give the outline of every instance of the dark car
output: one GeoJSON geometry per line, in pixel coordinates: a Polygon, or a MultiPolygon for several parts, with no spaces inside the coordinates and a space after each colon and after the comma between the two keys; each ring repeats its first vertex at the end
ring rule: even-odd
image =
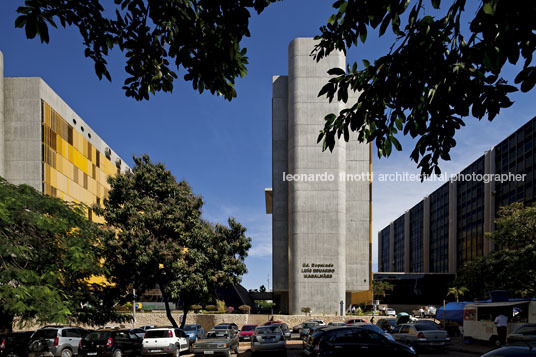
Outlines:
{"type": "Polygon", "coordinates": [[[223,330],[231,329],[237,334],[239,333],[239,329],[236,323],[221,323],[214,326],[213,329],[218,330],[218,329],[223,330]]]}
{"type": "Polygon", "coordinates": [[[104,329],[88,333],[80,342],[78,350],[79,356],[84,357],[98,356],[96,357],[107,356],[120,357],[124,355],[129,356],[139,356],[141,353],[142,343],[143,339],[138,336],[127,329],[104,329]]]}
{"type": "Polygon", "coordinates": [[[396,326],[396,318],[382,318],[376,322],[376,325],[386,332],[391,333],[396,326]]]}
{"type": "Polygon", "coordinates": [[[532,342],[522,343],[516,342],[516,343],[503,346],[503,347],[490,351],[480,357],[495,357],[493,356],[502,357],[532,357],[536,356],[536,343],[532,342]]]}
{"type": "Polygon", "coordinates": [[[338,357],[358,355],[361,357],[368,357],[389,356],[398,357],[417,356],[415,351],[412,347],[388,340],[385,336],[374,331],[356,326],[348,326],[350,327],[332,328],[326,329],[320,338],[312,338],[314,344],[312,348],[314,355],[320,357],[336,356],[338,357]]]}
{"type": "Polygon", "coordinates": [[[536,324],[524,324],[518,328],[509,335],[507,339],[508,343],[519,342],[536,342],[536,324]]]}
{"type": "Polygon", "coordinates": [[[0,357],[24,357],[28,356],[29,352],[28,346],[32,335],[35,331],[27,331],[25,332],[18,332],[5,334],[0,337],[0,357]]]}

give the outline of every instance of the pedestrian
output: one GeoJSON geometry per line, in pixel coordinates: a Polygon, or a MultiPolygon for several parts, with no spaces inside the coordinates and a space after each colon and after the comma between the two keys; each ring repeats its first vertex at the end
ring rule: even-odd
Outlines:
{"type": "Polygon", "coordinates": [[[422,318],[424,317],[424,311],[423,307],[420,307],[419,312],[419,317],[422,318]]]}
{"type": "Polygon", "coordinates": [[[506,343],[507,325],[508,321],[508,317],[501,313],[495,318],[494,322],[497,328],[497,332],[500,344],[503,345],[506,343]]]}
{"type": "Polygon", "coordinates": [[[356,311],[356,310],[355,306],[352,306],[352,313],[355,313],[356,311]]]}
{"type": "Polygon", "coordinates": [[[374,317],[373,315],[370,321],[371,324],[374,324],[374,317]]]}

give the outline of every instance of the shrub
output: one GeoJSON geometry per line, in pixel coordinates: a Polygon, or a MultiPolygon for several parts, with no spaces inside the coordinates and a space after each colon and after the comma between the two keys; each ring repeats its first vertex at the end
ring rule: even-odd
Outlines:
{"type": "Polygon", "coordinates": [[[202,308],[202,306],[195,304],[197,305],[191,305],[191,307],[190,307],[195,313],[199,313],[202,308]]]}
{"type": "Polygon", "coordinates": [[[251,307],[248,305],[242,305],[237,308],[239,309],[241,313],[245,314],[249,314],[251,310],[251,307]]]}
{"type": "Polygon", "coordinates": [[[216,300],[217,310],[217,311],[221,312],[225,312],[226,311],[225,306],[225,302],[221,300],[216,300]]]}
{"type": "Polygon", "coordinates": [[[301,307],[301,312],[302,312],[306,314],[310,314],[311,312],[311,308],[309,307],[303,307],[302,309],[301,307]]]}
{"type": "Polygon", "coordinates": [[[216,305],[207,305],[205,308],[205,310],[213,312],[211,311],[217,311],[217,309],[218,309],[216,305]]]}

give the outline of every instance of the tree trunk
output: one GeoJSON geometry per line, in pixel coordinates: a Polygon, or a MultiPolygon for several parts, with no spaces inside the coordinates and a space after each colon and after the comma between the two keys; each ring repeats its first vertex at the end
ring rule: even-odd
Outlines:
{"type": "Polygon", "coordinates": [[[174,328],[178,328],[178,326],[176,322],[171,313],[171,311],[169,305],[169,297],[166,291],[165,292],[165,287],[161,284],[159,284],[160,290],[162,294],[164,300],[166,311],[166,315],[168,319],[174,328]]]}
{"type": "Polygon", "coordinates": [[[183,312],[183,317],[180,328],[183,329],[186,322],[187,315],[189,311],[190,305],[186,303],[184,303],[183,312]]]}
{"type": "Polygon", "coordinates": [[[6,313],[2,310],[0,308],[0,333],[10,333],[12,332],[12,328],[14,317],[14,316],[8,313],[6,313]]]}

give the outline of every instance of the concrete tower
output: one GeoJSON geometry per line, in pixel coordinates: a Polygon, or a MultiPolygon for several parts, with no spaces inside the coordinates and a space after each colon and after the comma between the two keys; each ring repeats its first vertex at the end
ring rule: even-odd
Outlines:
{"type": "Polygon", "coordinates": [[[370,146],[353,141],[346,143],[342,140],[337,142],[333,152],[322,152],[322,146],[316,142],[319,132],[324,126],[324,115],[331,113],[338,113],[346,104],[337,102],[329,103],[325,97],[318,97],[318,92],[329,79],[328,70],[334,67],[346,68],[346,61],[343,52],[335,52],[318,63],[310,56],[316,42],[309,38],[297,38],[290,43],[288,62],[290,75],[273,77],[273,199],[272,203],[273,225],[273,260],[274,294],[279,297],[281,309],[298,315],[303,307],[310,307],[314,313],[334,314],[340,312],[341,302],[345,309],[352,302],[352,294],[369,291],[370,275],[370,186],[367,180],[346,181],[346,175],[369,173],[370,168],[370,146]],[[301,179],[289,181],[283,177],[289,174],[301,179]],[[306,175],[314,175],[316,179],[308,180],[306,175]]]}

